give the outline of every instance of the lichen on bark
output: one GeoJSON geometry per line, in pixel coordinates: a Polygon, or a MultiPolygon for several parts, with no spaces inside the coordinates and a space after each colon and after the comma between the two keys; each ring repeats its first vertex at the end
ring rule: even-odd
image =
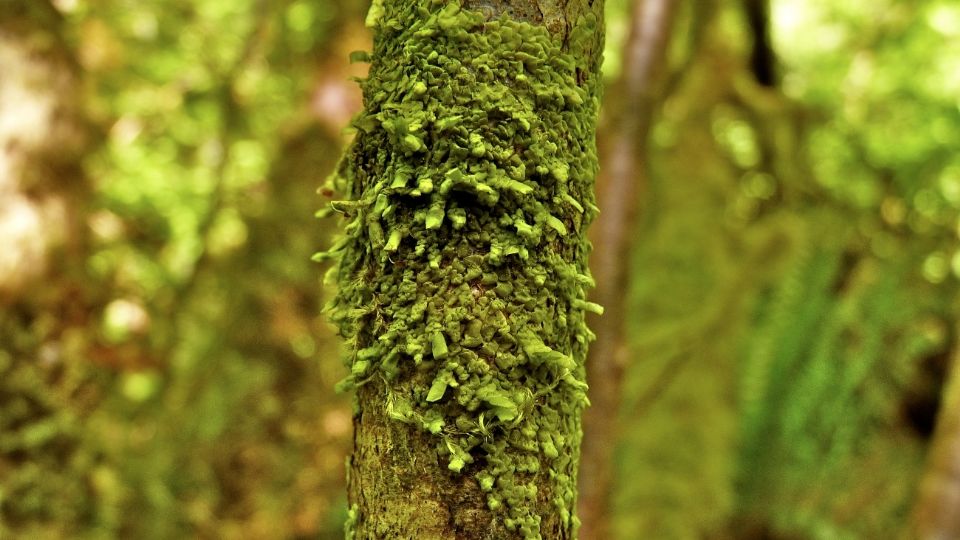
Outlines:
{"type": "Polygon", "coordinates": [[[376,4],[367,22],[376,30],[370,75],[362,84],[366,109],[352,122],[357,134],[331,181],[344,200],[330,203],[330,210],[346,218],[344,237],[316,259],[336,258],[331,273],[340,287],[328,310],[348,343],[350,376],[342,386],[358,388],[357,434],[350,478],[351,534],[357,538],[413,537],[502,538],[574,538],[577,519],[573,516],[581,412],[586,403],[583,364],[590,333],[585,324],[585,312],[600,309],[585,299],[590,284],[585,229],[596,213],[592,188],[597,166],[594,137],[598,105],[598,70],[602,39],[602,5],[571,2],[549,15],[552,22],[562,12],[565,24],[541,25],[511,18],[500,10],[467,10],[456,1],[402,0],[376,4]],[[404,516],[403,508],[377,499],[414,496],[412,504],[438,516],[404,516]],[[391,474],[404,477],[397,482],[381,478],[391,474]]]}

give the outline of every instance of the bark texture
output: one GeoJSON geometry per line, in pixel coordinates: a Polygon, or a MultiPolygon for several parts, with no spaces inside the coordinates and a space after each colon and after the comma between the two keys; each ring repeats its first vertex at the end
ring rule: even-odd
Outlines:
{"type": "Polygon", "coordinates": [[[598,287],[591,297],[606,308],[605,314],[589,322],[598,334],[588,359],[591,407],[585,415],[583,455],[580,477],[581,501],[579,508],[585,540],[607,538],[609,519],[609,497],[612,483],[613,450],[617,440],[617,421],[621,399],[621,383],[626,362],[627,313],[627,291],[629,287],[629,268],[640,200],[646,182],[645,157],[648,137],[665,80],[666,55],[677,1],[669,0],[636,0],[633,5],[629,34],[624,46],[622,75],[613,88],[605,106],[605,123],[600,144],[602,168],[598,183],[598,200],[603,211],[591,233],[596,245],[591,261],[598,287]]]}
{"type": "Polygon", "coordinates": [[[596,213],[592,191],[596,165],[594,136],[599,98],[599,63],[602,46],[602,3],[586,1],[559,3],[404,0],[373,4],[367,22],[376,32],[370,75],[363,83],[365,111],[353,122],[358,132],[332,182],[347,199],[330,205],[347,219],[346,235],[319,258],[339,259],[332,271],[340,289],[329,310],[349,346],[350,377],[343,386],[357,388],[354,452],[348,464],[350,516],[347,537],[362,539],[567,539],[576,537],[575,499],[581,412],[585,404],[584,361],[589,335],[584,312],[600,308],[585,301],[588,286],[586,227],[596,213]]]}

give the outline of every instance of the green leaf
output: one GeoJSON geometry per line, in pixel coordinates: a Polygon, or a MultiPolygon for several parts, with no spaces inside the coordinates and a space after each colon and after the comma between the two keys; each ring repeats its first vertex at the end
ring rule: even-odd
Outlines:
{"type": "Polygon", "coordinates": [[[438,331],[433,333],[431,345],[432,345],[432,353],[434,357],[439,360],[445,359],[448,355],[448,348],[442,332],[438,331]]]}
{"type": "Polygon", "coordinates": [[[402,241],[403,233],[399,229],[393,229],[384,247],[384,251],[395,251],[398,249],[401,239],[402,241]]]}
{"type": "Polygon", "coordinates": [[[451,458],[447,468],[450,470],[459,473],[466,464],[473,462],[473,457],[461,447],[449,441],[446,441],[446,445],[451,454],[451,458]]]}
{"type": "Polygon", "coordinates": [[[513,420],[518,414],[518,406],[506,393],[491,385],[480,388],[477,392],[477,397],[486,402],[492,406],[491,411],[502,421],[506,421],[513,420]]]}
{"type": "Polygon", "coordinates": [[[564,193],[562,196],[562,199],[576,209],[579,213],[583,213],[584,209],[582,205],[568,193],[564,193]]]}
{"type": "Polygon", "coordinates": [[[546,224],[555,230],[562,235],[566,235],[568,231],[565,225],[559,219],[552,215],[548,215],[546,219],[546,224]]]}
{"type": "Polygon", "coordinates": [[[403,144],[406,149],[414,152],[425,149],[425,145],[421,139],[415,135],[411,134],[406,134],[402,140],[403,144]]]}
{"type": "Polygon", "coordinates": [[[369,366],[370,362],[367,360],[358,360],[353,363],[351,370],[351,374],[358,376],[362,376],[367,370],[369,366]]]}
{"type": "Polygon", "coordinates": [[[427,402],[435,402],[441,400],[449,384],[448,378],[445,372],[434,379],[430,389],[426,398],[427,402]]]}
{"type": "Polygon", "coordinates": [[[584,310],[598,315],[602,315],[604,311],[604,307],[596,303],[590,302],[584,302],[584,310]]]}
{"type": "Polygon", "coordinates": [[[555,350],[544,344],[542,340],[531,331],[526,331],[517,336],[525,354],[535,363],[546,363],[560,368],[573,369],[577,366],[571,357],[567,355],[555,350]]]}
{"type": "Polygon", "coordinates": [[[491,410],[496,417],[500,420],[506,422],[515,419],[518,413],[516,407],[495,407],[491,409],[491,410]]]}
{"type": "Polygon", "coordinates": [[[413,416],[413,411],[410,402],[404,399],[392,395],[388,397],[386,411],[389,417],[395,420],[407,423],[413,416]]]}
{"type": "Polygon", "coordinates": [[[552,459],[559,457],[559,453],[553,442],[549,440],[541,441],[541,448],[545,456],[552,459]]]}
{"type": "Polygon", "coordinates": [[[349,54],[349,59],[350,63],[369,63],[371,60],[369,52],[361,50],[353,51],[349,54]]]}
{"type": "Polygon", "coordinates": [[[428,210],[425,221],[425,227],[428,229],[436,229],[441,226],[445,213],[444,208],[442,203],[438,204],[435,204],[428,210]]]}
{"type": "Polygon", "coordinates": [[[478,476],[478,480],[482,491],[487,492],[491,491],[494,485],[495,480],[494,477],[485,473],[478,476]]]}
{"type": "Polygon", "coordinates": [[[510,179],[502,181],[501,185],[505,188],[515,192],[521,195],[527,195],[533,191],[532,187],[519,181],[510,179]]]}
{"type": "Polygon", "coordinates": [[[433,434],[437,434],[441,431],[445,424],[445,423],[441,415],[435,411],[430,411],[422,420],[423,428],[433,434]]]}
{"type": "Polygon", "coordinates": [[[448,469],[455,472],[460,472],[465,465],[465,461],[459,455],[454,455],[451,459],[448,465],[448,469]]]}

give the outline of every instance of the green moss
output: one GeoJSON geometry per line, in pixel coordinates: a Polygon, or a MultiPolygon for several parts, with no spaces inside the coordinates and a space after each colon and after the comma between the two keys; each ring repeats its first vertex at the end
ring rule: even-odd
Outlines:
{"type": "Polygon", "coordinates": [[[369,19],[377,30],[370,77],[362,83],[366,110],[353,122],[358,133],[332,182],[347,200],[330,205],[346,217],[345,238],[317,259],[336,256],[339,291],[328,310],[351,346],[349,387],[379,376],[387,384],[384,405],[391,417],[436,434],[438,454],[446,456],[449,471],[473,475],[488,498],[488,507],[512,531],[525,538],[541,538],[535,478],[549,478],[551,503],[567,529],[574,528],[575,481],[580,439],[580,413],[586,402],[583,366],[589,334],[584,313],[597,307],[584,300],[589,284],[585,227],[596,214],[592,189],[596,166],[594,135],[598,105],[598,57],[602,25],[596,13],[581,14],[566,35],[553,34],[549,28],[464,10],[455,2],[403,1],[377,5],[378,13],[369,19]]]}
{"type": "Polygon", "coordinates": [[[344,526],[345,540],[354,540],[353,529],[357,519],[358,513],[358,508],[356,504],[352,504],[348,510],[347,514],[347,518],[344,522],[344,526]]]}

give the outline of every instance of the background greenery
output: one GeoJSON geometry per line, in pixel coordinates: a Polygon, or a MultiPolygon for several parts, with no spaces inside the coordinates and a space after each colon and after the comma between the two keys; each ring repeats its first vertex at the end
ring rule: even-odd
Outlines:
{"type": "MultiPolygon", "coordinates": [[[[895,538],[903,528],[916,493],[955,336],[960,228],[960,6],[948,0],[772,0],[771,28],[781,73],[778,86],[758,85],[748,63],[752,40],[739,1],[684,2],[668,58],[672,78],[653,132],[643,216],[632,259],[631,336],[614,499],[616,538],[895,538]]],[[[81,164],[89,195],[78,203],[86,233],[80,264],[53,272],[43,284],[0,307],[0,538],[339,538],[345,516],[343,465],[352,430],[348,398],[332,390],[343,374],[335,337],[320,315],[326,291],[310,255],[326,244],[335,224],[312,218],[325,199],[315,194],[349,134],[341,131],[361,102],[350,76],[363,76],[363,67],[347,63],[350,51],[369,48],[363,21],[367,4],[351,0],[57,0],[55,23],[45,18],[27,38],[54,35],[78,65],[80,108],[93,134],[81,164]]],[[[606,78],[617,78],[628,4],[610,0],[606,78]]],[[[0,18],[41,17],[33,12],[2,9],[0,18]]]]}

